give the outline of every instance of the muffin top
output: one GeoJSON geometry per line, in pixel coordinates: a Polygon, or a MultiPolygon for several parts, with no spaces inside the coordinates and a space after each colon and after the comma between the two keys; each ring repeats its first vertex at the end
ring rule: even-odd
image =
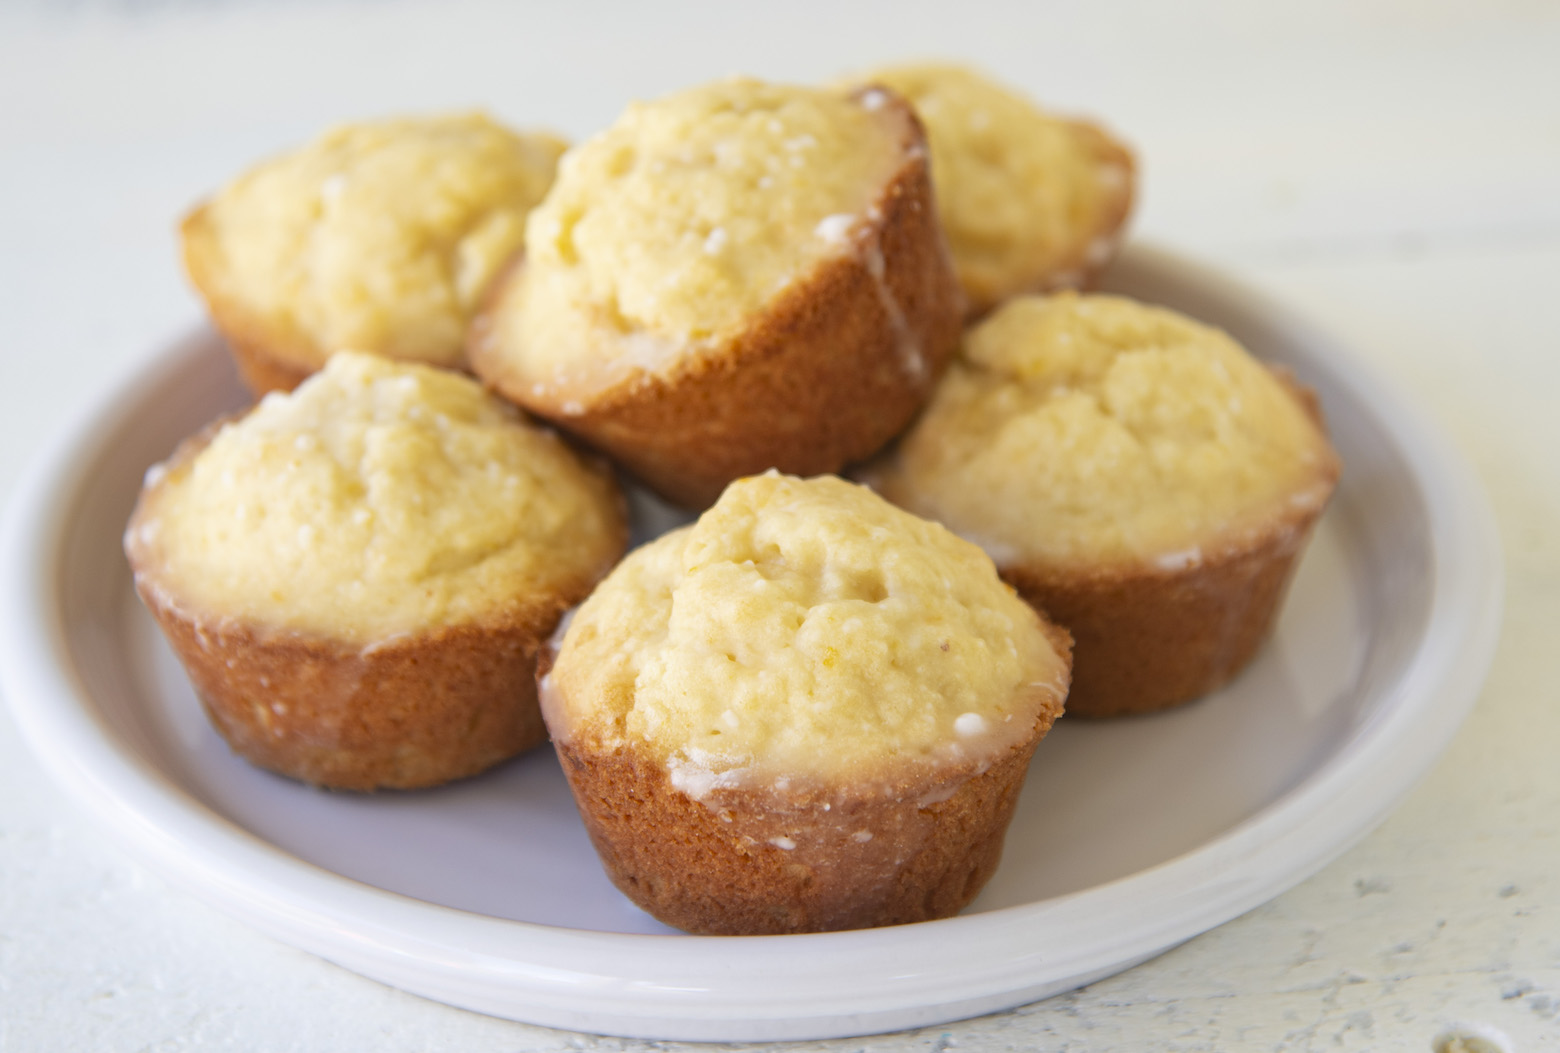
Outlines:
{"type": "Polygon", "coordinates": [[[567,385],[587,376],[608,385],[626,370],[658,371],[669,367],[684,353],[717,345],[821,260],[854,251],[854,229],[869,221],[888,183],[920,145],[918,128],[906,109],[882,92],[858,95],[732,78],[629,107],[613,126],[569,152],[561,162],[557,184],[527,221],[524,271],[497,311],[498,338],[519,374],[539,384],[567,385]]]}
{"type": "Polygon", "coordinates": [[[1123,152],[1101,149],[1107,140],[1097,129],[1044,113],[1027,100],[965,67],[928,64],[891,67],[866,74],[864,81],[883,84],[907,98],[925,125],[941,217],[960,281],[974,307],[988,306],[1010,295],[1044,285],[1076,283],[1080,275],[1059,273],[1088,260],[1090,252],[1103,256],[1112,248],[1108,240],[1091,249],[1088,241],[1113,224],[1109,211],[1125,209],[1120,202],[1132,176],[1123,152]]]}
{"type": "Polygon", "coordinates": [[[982,544],[1001,565],[1085,568],[1140,566],[1176,570],[1224,548],[1241,546],[1325,504],[1339,467],[1317,419],[1293,389],[1223,332],[1169,311],[1117,297],[1064,294],[1013,299],[967,333],[960,354],[925,413],[873,481],[887,497],[982,544]]]}
{"type": "Polygon", "coordinates": [[[307,368],[318,366],[329,351],[345,346],[398,358],[452,365],[461,361],[468,320],[498,271],[521,247],[526,216],[548,189],[564,143],[548,135],[517,135],[480,114],[392,120],[339,127],[301,150],[270,160],[233,182],[185,221],[186,264],[226,328],[238,328],[275,355],[307,368]]]}
{"type": "Polygon", "coordinates": [[[720,787],[886,779],[921,766],[975,765],[1034,733],[1037,721],[1060,713],[1069,668],[1037,615],[999,580],[988,557],[941,527],[898,510],[867,490],[830,476],[805,481],[773,473],[739,480],[696,522],[632,552],[579,609],[564,635],[542,698],[553,737],[604,751],[627,747],[665,763],[674,784],[696,799],[720,787]]]}
{"type": "Polygon", "coordinates": [[[553,434],[524,422],[518,412],[457,373],[344,351],[290,395],[271,393],[242,418],[181,449],[169,463],[153,469],[125,541],[138,575],[176,605],[241,623],[367,644],[405,633],[472,623],[520,623],[554,614],[583,594],[621,552],[627,536],[619,496],[607,474],[587,466],[553,434]]]}

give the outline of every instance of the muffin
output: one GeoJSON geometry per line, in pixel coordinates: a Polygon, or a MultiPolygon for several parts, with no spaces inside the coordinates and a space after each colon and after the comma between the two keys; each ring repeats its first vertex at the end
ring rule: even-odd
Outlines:
{"type": "Polygon", "coordinates": [[[1160,709],[1203,695],[1229,680],[1248,662],[1268,632],[1296,560],[1340,473],[1314,397],[1284,372],[1264,367],[1225,334],[1170,311],[1116,297],[1066,294],[1012,300],[967,334],[959,357],[927,410],[893,454],[870,475],[887,498],[982,545],[1023,595],[1071,632],[1076,643],[1069,714],[1102,717],[1160,709]]]}
{"type": "Polygon", "coordinates": [[[870,73],[863,80],[886,85],[910,101],[926,128],[939,209],[956,269],[972,314],[982,314],[1014,294],[1088,285],[1114,254],[1134,198],[1134,161],[1129,150],[1097,125],[1047,114],[1024,98],[970,70],[955,66],[925,64],[890,67],[870,73]]]}
{"type": "Polygon", "coordinates": [[[773,467],[804,474],[831,472],[882,447],[920,407],[957,343],[962,305],[934,208],[921,125],[898,96],[876,89],[849,94],[735,78],[630,107],[611,128],[565,155],[556,185],[527,222],[525,256],[502,282],[474,332],[470,356],[477,373],[507,397],[604,450],[674,502],[707,506],[731,479],[773,467]]]}
{"type": "Polygon", "coordinates": [[[545,740],[535,693],[536,655],[566,609],[583,598],[627,544],[622,500],[609,476],[461,374],[344,351],[291,394],[273,393],[237,421],[220,424],[182,445],[169,462],[151,469],[124,538],[137,590],[181,660],[212,722],[234,750],[259,766],[320,786],[357,790],[422,787],[473,774],[545,740]]]}
{"type": "Polygon", "coordinates": [[[548,135],[519,135],[479,114],[362,123],[337,128],[299,151],[270,160],[237,179],[188,216],[181,227],[186,269],[232,349],[244,378],[257,393],[290,388],[322,366],[329,352],[342,347],[448,367],[461,367],[469,319],[495,277],[521,246],[526,216],[547,190],[564,143],[548,135]]]}
{"type": "Polygon", "coordinates": [[[631,553],[572,617],[541,686],[544,715],[588,831],[613,882],[638,905],[668,924],[696,933],[751,934],[819,931],[906,923],[951,915],[970,902],[993,871],[1031,753],[1062,709],[1068,682],[1068,641],[1002,583],[985,554],[936,525],[899,511],[865,489],[829,476],[805,481],[772,473],[735,482],[702,518],[631,553]]]}

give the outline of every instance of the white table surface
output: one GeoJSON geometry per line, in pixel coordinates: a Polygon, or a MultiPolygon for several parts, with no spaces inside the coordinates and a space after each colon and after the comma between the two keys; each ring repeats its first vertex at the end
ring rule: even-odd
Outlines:
{"type": "MultiPolygon", "coordinates": [[[[903,1034],[792,1046],[820,1050],[1428,1050],[1458,1026],[1513,1053],[1560,1049],[1560,432],[1560,5],[1534,0],[1260,4],[1205,0],[1166,5],[844,3],[572,5],[178,2],[78,2],[0,6],[0,489],[9,492],[43,435],[199,315],[175,262],[172,223],[192,201],[260,156],[298,143],[337,119],[481,105],[512,121],[582,136],[609,121],[624,102],[734,71],[802,81],[914,55],[980,63],[1054,107],[1100,116],[1138,147],[1145,184],[1134,232],[1224,266],[1329,328],[1396,382],[1453,437],[1481,476],[1499,521],[1509,576],[1503,634],[1492,673],[1468,723],[1438,766],[1383,827],[1320,873],[1265,906],[1123,975],[1009,1013],[903,1034]]],[[[389,989],[251,932],[165,883],[119,852],[49,783],[0,708],[0,1050],[523,1050],[684,1048],[552,1031],[478,1016],[389,989]]]]}

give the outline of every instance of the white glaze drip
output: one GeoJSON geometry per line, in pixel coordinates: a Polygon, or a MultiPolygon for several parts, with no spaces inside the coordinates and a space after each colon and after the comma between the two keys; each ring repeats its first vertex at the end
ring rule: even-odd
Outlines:
{"type": "Polygon", "coordinates": [[[905,372],[913,381],[920,383],[926,379],[928,370],[920,343],[910,328],[903,312],[886,281],[886,267],[880,243],[875,239],[863,247],[863,262],[874,283],[875,291],[888,319],[900,360],[905,372]]]}

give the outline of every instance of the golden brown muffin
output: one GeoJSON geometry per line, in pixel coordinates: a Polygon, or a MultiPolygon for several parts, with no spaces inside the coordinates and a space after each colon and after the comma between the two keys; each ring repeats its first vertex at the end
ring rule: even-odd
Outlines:
{"type": "Polygon", "coordinates": [[[1061,710],[1068,683],[1068,641],[1000,581],[988,557],[939,526],[897,510],[865,489],[828,476],[806,481],[771,473],[736,481],[698,521],[633,552],[598,588],[568,624],[541,687],[544,715],[593,842],[616,886],[655,917],[691,932],[722,934],[806,932],[896,924],[952,915],[972,900],[994,869],[1032,751],[1061,710]]]}
{"type": "Polygon", "coordinates": [[[1134,160],[1129,149],[1095,124],[1052,116],[1017,94],[971,70],[951,65],[915,64],[878,69],[861,79],[889,86],[911,103],[926,127],[939,211],[971,314],[981,314],[1014,294],[1087,286],[1114,255],[1134,198],[1134,160]]]}
{"type": "Polygon", "coordinates": [[[927,410],[893,454],[869,473],[884,496],[982,545],[1024,596],[1073,633],[1076,659],[1069,714],[1102,717],[1164,708],[1205,694],[1233,677],[1253,655],[1271,625],[1291,570],[1334,485],[1340,470],[1311,393],[1252,358],[1226,335],[1175,313],[1117,297],[1064,295],[1015,298],[967,334],[960,355],[927,410]]]}
{"type": "Polygon", "coordinates": [[[418,788],[474,774],[545,739],[535,694],[535,657],[564,610],[581,600],[623,551],[627,533],[621,498],[607,472],[585,463],[555,436],[523,421],[515,410],[460,374],[343,351],[292,394],[271,393],[242,418],[196,436],[150,473],[124,538],[138,592],[180,657],[213,723],[236,751],[259,766],[333,789],[418,788]]]}
{"type": "Polygon", "coordinates": [[[550,135],[518,135],[479,114],[384,121],[339,127],[301,150],[268,161],[236,180],[188,216],[182,227],[185,267],[234,353],[247,382],[257,392],[291,388],[322,365],[329,352],[342,347],[450,367],[460,367],[469,319],[497,274],[521,247],[525,217],[549,187],[563,143],[550,135]]]}
{"type": "Polygon", "coordinates": [[[923,402],[956,343],[962,306],[933,203],[921,127],[901,99],[877,89],[852,94],[731,79],[629,108],[613,127],[565,155],[555,187],[528,220],[524,260],[504,279],[485,318],[474,329],[470,357],[477,372],[500,392],[604,450],[674,501],[705,506],[734,478],[771,467],[807,474],[834,471],[877,450],[904,426],[923,402]]]}

